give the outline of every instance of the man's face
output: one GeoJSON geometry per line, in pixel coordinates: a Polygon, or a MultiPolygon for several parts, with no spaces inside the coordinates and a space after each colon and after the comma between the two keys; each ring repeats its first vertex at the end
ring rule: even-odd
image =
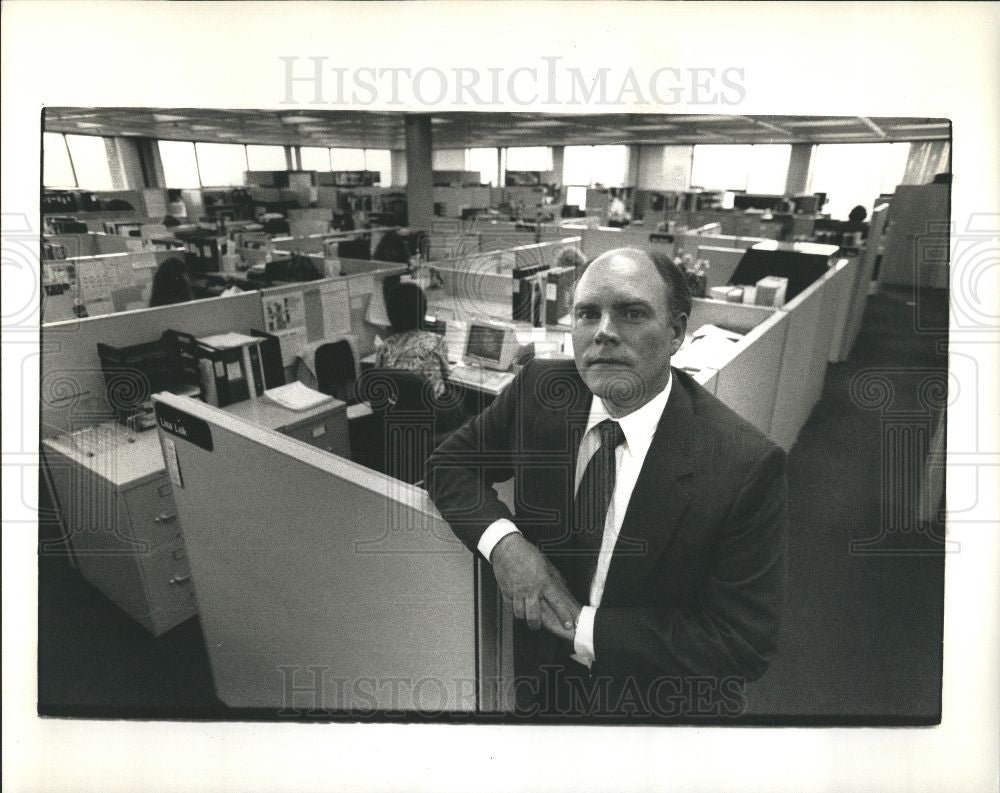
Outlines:
{"type": "Polygon", "coordinates": [[[588,388],[603,401],[613,416],[624,415],[642,406],[665,387],[669,377],[670,359],[683,343],[687,317],[672,318],[668,306],[668,289],[652,262],[641,251],[620,250],[609,252],[597,258],[586,270],[576,286],[573,314],[573,343],[577,367],[588,388]]]}

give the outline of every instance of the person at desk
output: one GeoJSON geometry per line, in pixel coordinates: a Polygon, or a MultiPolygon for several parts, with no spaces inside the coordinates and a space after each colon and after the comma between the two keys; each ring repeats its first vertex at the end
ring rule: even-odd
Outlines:
{"type": "Polygon", "coordinates": [[[624,202],[617,191],[613,190],[608,210],[608,227],[623,227],[627,225],[630,219],[624,202]]]}
{"type": "Polygon", "coordinates": [[[404,369],[420,373],[432,384],[434,397],[441,397],[447,389],[446,382],[450,372],[445,338],[424,328],[427,302],[424,292],[416,283],[400,281],[387,290],[385,297],[387,314],[391,324],[392,334],[385,339],[377,351],[375,365],[379,368],[404,369]]]}
{"type": "Polygon", "coordinates": [[[384,234],[375,249],[372,260],[409,265],[410,261],[410,254],[406,242],[400,234],[393,229],[384,234]]]}
{"type": "Polygon", "coordinates": [[[161,263],[153,277],[149,306],[153,307],[169,305],[190,301],[193,297],[191,286],[186,273],[186,266],[183,261],[177,258],[171,257],[161,263]]]}
{"type": "Polygon", "coordinates": [[[743,708],[743,683],[762,675],[774,653],[782,604],[786,515],[784,452],[669,361],[684,340],[691,299],[684,275],[664,254],[620,248],[597,257],[584,272],[574,294],[573,337],[575,361],[532,361],[490,406],[439,446],[430,460],[429,494],[460,540],[491,562],[502,598],[514,615],[515,697],[518,711],[527,714],[670,718],[688,715],[733,716],[743,708]],[[500,502],[492,485],[515,476],[515,513],[500,502]]]}

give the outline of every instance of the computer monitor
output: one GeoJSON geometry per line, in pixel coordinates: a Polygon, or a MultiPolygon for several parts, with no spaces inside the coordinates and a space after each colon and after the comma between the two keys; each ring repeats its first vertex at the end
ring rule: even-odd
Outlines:
{"type": "Polygon", "coordinates": [[[465,347],[464,360],[467,365],[503,371],[509,370],[519,348],[513,325],[490,320],[478,319],[470,322],[469,332],[465,347]]]}

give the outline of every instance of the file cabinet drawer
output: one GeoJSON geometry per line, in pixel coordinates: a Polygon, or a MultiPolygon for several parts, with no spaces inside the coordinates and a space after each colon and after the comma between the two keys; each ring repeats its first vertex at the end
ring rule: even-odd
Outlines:
{"type": "Polygon", "coordinates": [[[174,613],[180,620],[194,615],[197,611],[194,590],[189,563],[183,548],[166,548],[151,555],[139,557],[139,564],[151,611],[174,613]]]}
{"type": "MultiPolygon", "coordinates": [[[[179,520],[167,477],[165,475],[154,480],[127,490],[123,496],[128,513],[131,530],[131,537],[138,543],[145,543],[144,550],[149,552],[164,546],[175,546],[182,543],[182,538],[179,520]]],[[[139,547],[139,552],[143,553],[143,548],[139,547]]]]}

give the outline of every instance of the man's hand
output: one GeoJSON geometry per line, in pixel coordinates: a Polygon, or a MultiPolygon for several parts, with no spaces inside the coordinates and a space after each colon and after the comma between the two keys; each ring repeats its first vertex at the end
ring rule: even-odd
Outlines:
{"type": "Polygon", "coordinates": [[[575,622],[581,608],[570,593],[558,572],[537,548],[519,533],[513,531],[498,542],[491,554],[491,561],[502,597],[511,608],[515,617],[525,620],[531,630],[538,630],[544,622],[546,628],[555,633],[559,629],[569,633],[570,637],[575,633],[575,622]]]}

